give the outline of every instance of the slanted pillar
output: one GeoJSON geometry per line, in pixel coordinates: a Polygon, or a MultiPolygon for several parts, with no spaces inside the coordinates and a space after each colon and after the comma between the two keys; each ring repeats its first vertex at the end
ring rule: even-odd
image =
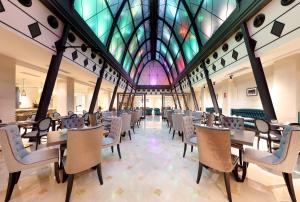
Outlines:
{"type": "Polygon", "coordinates": [[[95,106],[98,99],[98,95],[100,90],[103,78],[106,66],[106,65],[105,61],[100,71],[100,74],[98,78],[97,79],[97,80],[94,91],[90,106],[89,111],[90,114],[93,114],[94,112],[95,106]]]}
{"type": "Polygon", "coordinates": [[[118,79],[114,89],[112,97],[109,108],[109,111],[111,111],[113,107],[114,101],[116,96],[117,90],[119,86],[120,78],[121,80],[121,76],[119,73],[118,78],[118,79]]]}
{"type": "Polygon", "coordinates": [[[65,48],[65,47],[70,29],[70,24],[65,24],[61,39],[55,43],[56,49],[56,55],[52,55],[52,56],[48,71],[41,96],[36,116],[35,120],[37,121],[46,117],[47,115],[48,109],[57,77],[60,66],[65,48]]]}
{"type": "Polygon", "coordinates": [[[119,109],[120,109],[121,111],[124,100],[128,87],[128,82],[126,82],[126,86],[123,94],[122,97],[121,101],[118,108],[119,109]]]}
{"type": "Polygon", "coordinates": [[[249,31],[245,22],[244,21],[241,25],[241,29],[243,34],[246,47],[248,55],[251,65],[254,76],[257,86],[257,87],[260,97],[264,111],[267,117],[266,117],[269,121],[273,119],[277,120],[276,114],[274,108],[270,93],[266,79],[262,64],[260,58],[255,56],[255,44],[254,40],[250,37],[249,31]]]}
{"type": "Polygon", "coordinates": [[[181,105],[178,94],[176,88],[176,86],[174,86],[175,92],[178,102],[179,108],[182,109],[181,105]]]}
{"type": "Polygon", "coordinates": [[[191,81],[188,75],[187,77],[188,83],[190,88],[194,104],[196,112],[197,111],[199,111],[199,108],[195,93],[194,89],[191,83],[191,81]]]}
{"type": "Polygon", "coordinates": [[[185,94],[182,87],[180,82],[179,81],[179,86],[182,94],[183,96],[184,103],[186,108],[186,110],[190,110],[189,109],[186,99],[185,94]]]}

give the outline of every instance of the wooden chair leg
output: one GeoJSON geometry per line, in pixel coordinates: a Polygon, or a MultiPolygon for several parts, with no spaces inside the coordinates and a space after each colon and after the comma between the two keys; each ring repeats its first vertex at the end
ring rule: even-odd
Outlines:
{"type": "Polygon", "coordinates": [[[54,164],[54,168],[55,176],[57,183],[60,183],[59,169],[59,165],[58,162],[55,162],[54,164]]]}
{"type": "Polygon", "coordinates": [[[172,139],[174,139],[175,134],[175,130],[173,130],[173,134],[172,139]]]}
{"type": "Polygon", "coordinates": [[[70,198],[72,190],[73,184],[74,174],[70,174],[69,176],[68,174],[68,180],[67,191],[66,195],[65,202],[69,202],[70,200],[70,198]]]}
{"type": "Polygon", "coordinates": [[[102,171],[101,166],[101,162],[97,167],[97,171],[98,177],[100,184],[101,185],[103,185],[102,171]]]}
{"type": "Polygon", "coordinates": [[[40,142],[40,138],[39,133],[38,131],[36,138],[36,150],[38,149],[38,145],[40,142]]]}
{"type": "Polygon", "coordinates": [[[184,143],[184,148],[183,159],[185,156],[187,147],[187,143],[184,143]]]}
{"type": "Polygon", "coordinates": [[[118,144],[117,143],[117,147],[119,158],[121,159],[120,145],[118,144]]]}
{"type": "Polygon", "coordinates": [[[62,183],[64,183],[68,178],[68,174],[66,174],[64,167],[63,169],[63,174],[62,183]]]}
{"type": "Polygon", "coordinates": [[[199,162],[198,173],[196,182],[198,183],[196,184],[199,184],[202,173],[203,164],[202,166],[201,162],[199,162]]]}
{"type": "Polygon", "coordinates": [[[169,128],[169,134],[171,131],[171,124],[169,128]]]}
{"type": "Polygon", "coordinates": [[[15,185],[16,184],[17,172],[13,173],[9,173],[9,177],[7,189],[5,200],[5,202],[8,202],[11,198],[12,193],[15,185]]]}
{"type": "Polygon", "coordinates": [[[131,134],[130,129],[128,132],[130,140],[131,140],[131,134]]]}
{"type": "Polygon", "coordinates": [[[21,171],[17,172],[16,171],[16,175],[15,184],[17,184],[19,180],[21,173],[21,171]]]}
{"type": "Polygon", "coordinates": [[[182,142],[184,142],[184,136],[183,132],[181,132],[182,142]]]}
{"type": "Polygon", "coordinates": [[[257,150],[259,150],[260,137],[258,137],[257,144],[257,150]]]}
{"type": "Polygon", "coordinates": [[[224,173],[224,179],[226,188],[227,196],[229,201],[232,202],[231,192],[230,183],[230,174],[228,173],[224,173]]]}
{"type": "Polygon", "coordinates": [[[289,194],[291,198],[292,202],[296,202],[297,200],[296,201],[296,196],[294,190],[293,182],[292,178],[292,174],[290,173],[282,173],[287,187],[289,192],[289,194]]]}
{"type": "Polygon", "coordinates": [[[193,152],[193,145],[191,145],[191,152],[193,152]]]}
{"type": "Polygon", "coordinates": [[[114,153],[114,147],[112,145],[111,148],[112,153],[114,153]]]}

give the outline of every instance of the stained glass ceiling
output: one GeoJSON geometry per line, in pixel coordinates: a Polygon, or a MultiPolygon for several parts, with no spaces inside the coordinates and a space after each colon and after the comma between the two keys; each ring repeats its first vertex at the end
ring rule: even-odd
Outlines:
{"type": "Polygon", "coordinates": [[[158,4],[157,11],[150,11],[150,7],[149,0],[74,0],[74,7],[77,12],[114,57],[135,82],[138,82],[139,75],[150,61],[158,61],[167,72],[170,81],[174,81],[179,74],[186,68],[186,66],[196,55],[233,11],[236,7],[236,0],[157,0],[158,4]],[[155,48],[151,41],[151,25],[150,12],[155,12],[158,16],[156,24],[157,28],[155,48]],[[155,56],[153,59],[151,51],[154,47],[155,51],[155,56]]]}

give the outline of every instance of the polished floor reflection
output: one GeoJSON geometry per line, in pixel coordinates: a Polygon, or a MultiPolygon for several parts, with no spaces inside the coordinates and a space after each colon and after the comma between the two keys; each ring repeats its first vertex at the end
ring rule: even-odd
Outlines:
{"type": "MultiPolygon", "coordinates": [[[[98,181],[96,172],[92,170],[80,174],[75,177],[71,201],[120,201],[124,202],[147,201],[151,202],[156,201],[179,201],[227,201],[227,197],[222,174],[204,169],[200,183],[196,185],[196,179],[198,164],[197,150],[195,149],[193,153],[187,152],[186,157],[182,159],[183,145],[180,137],[176,135],[174,141],[169,133],[165,123],[158,117],[148,117],[146,121],[142,121],[141,126],[135,130],[136,133],[132,135],[132,142],[127,135],[121,142],[122,160],[119,160],[117,153],[112,154],[110,148],[104,149],[103,156],[102,170],[104,181],[104,185],[100,186],[98,181]]],[[[282,177],[280,173],[274,174],[250,164],[248,171],[247,177],[244,183],[237,183],[231,177],[231,185],[233,201],[241,201],[245,202],[250,201],[261,202],[282,201],[291,201],[282,177]]],[[[23,172],[19,182],[15,187],[12,197],[12,201],[64,201],[67,183],[57,184],[54,177],[53,166],[49,166],[23,172]]],[[[1,152],[0,153],[0,201],[3,201],[6,191],[8,175],[1,152]]],[[[300,199],[300,174],[294,173],[294,185],[296,193],[298,199],[300,199]]]]}

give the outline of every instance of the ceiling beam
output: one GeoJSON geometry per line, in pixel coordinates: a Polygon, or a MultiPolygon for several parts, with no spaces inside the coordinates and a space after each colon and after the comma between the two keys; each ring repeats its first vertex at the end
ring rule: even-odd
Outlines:
{"type": "Polygon", "coordinates": [[[158,19],[158,1],[156,0],[149,0],[150,10],[150,18],[151,36],[151,56],[153,61],[155,59],[156,47],[156,42],[157,44],[156,37],[157,33],[158,19]]]}

